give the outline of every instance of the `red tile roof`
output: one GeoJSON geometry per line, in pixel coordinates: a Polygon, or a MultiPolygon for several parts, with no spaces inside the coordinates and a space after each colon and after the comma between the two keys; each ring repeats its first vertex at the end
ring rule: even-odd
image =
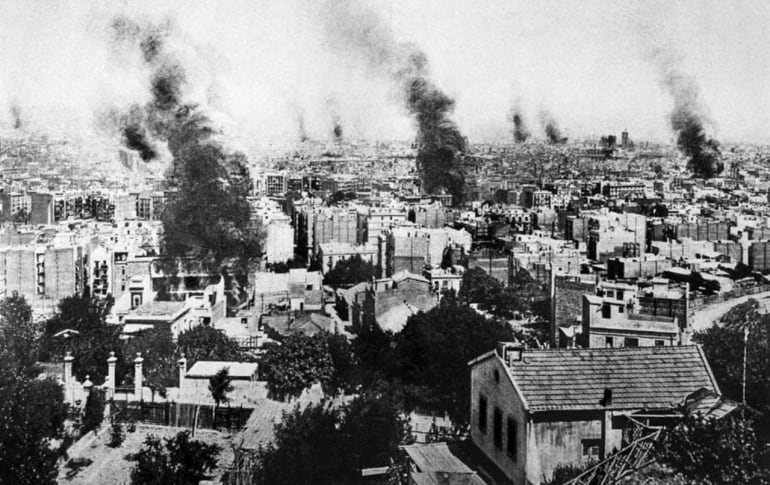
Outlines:
{"type": "Polygon", "coordinates": [[[700,347],[696,346],[667,347],[606,348],[545,350],[525,350],[521,361],[514,361],[509,364],[510,373],[531,411],[606,409],[665,409],[679,403],[689,394],[701,388],[720,392],[700,347]],[[611,405],[605,407],[602,403],[606,388],[612,391],[611,405]]]}

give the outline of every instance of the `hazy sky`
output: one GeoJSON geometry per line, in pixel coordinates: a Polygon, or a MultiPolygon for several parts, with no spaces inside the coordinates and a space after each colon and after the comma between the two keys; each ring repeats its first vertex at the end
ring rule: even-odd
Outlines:
{"type": "MultiPolygon", "coordinates": [[[[433,80],[456,100],[455,120],[472,142],[510,136],[507,114],[514,101],[519,100],[536,132],[538,111],[548,109],[571,137],[617,133],[627,127],[632,137],[665,141],[672,139],[667,119],[673,100],[661,86],[659,69],[650,59],[650,50],[661,45],[681,58],[681,70],[697,79],[701,103],[711,122],[709,130],[723,141],[770,142],[770,53],[765,36],[770,29],[770,1],[679,1],[675,2],[587,1],[396,0],[391,2],[367,2],[396,40],[414,43],[427,54],[433,80]]],[[[392,81],[371,70],[358,57],[331,45],[319,18],[334,12],[334,2],[323,4],[314,0],[141,2],[102,2],[39,0],[0,0],[0,124],[11,125],[14,105],[28,126],[71,134],[90,133],[98,115],[111,108],[121,109],[149,100],[148,72],[136,55],[117,50],[111,41],[110,22],[119,12],[142,21],[173,21],[173,44],[190,77],[186,98],[221,112],[228,129],[255,143],[297,138],[300,117],[311,137],[330,138],[335,113],[340,116],[347,137],[412,139],[413,124],[392,81]]]]}

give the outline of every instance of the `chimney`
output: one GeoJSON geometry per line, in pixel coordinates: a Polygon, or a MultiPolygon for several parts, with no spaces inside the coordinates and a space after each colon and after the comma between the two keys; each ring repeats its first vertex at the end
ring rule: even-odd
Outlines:
{"type": "Polygon", "coordinates": [[[521,361],[523,356],[523,345],[516,342],[498,342],[497,347],[497,353],[503,360],[506,364],[510,365],[512,362],[521,361]]]}
{"type": "Polygon", "coordinates": [[[601,402],[602,406],[607,407],[611,405],[612,403],[612,389],[606,388],[604,390],[603,398],[601,402]]]}
{"type": "Polygon", "coordinates": [[[144,360],[141,356],[141,353],[136,353],[137,356],[134,360],[135,369],[134,384],[134,393],[136,399],[141,400],[142,398],[143,378],[143,374],[142,365],[144,360]]]}

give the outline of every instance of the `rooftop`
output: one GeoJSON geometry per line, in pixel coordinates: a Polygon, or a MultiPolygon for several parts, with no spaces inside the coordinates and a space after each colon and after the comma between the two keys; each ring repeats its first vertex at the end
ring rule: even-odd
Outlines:
{"type": "Polygon", "coordinates": [[[223,368],[228,368],[230,378],[251,378],[256,375],[258,364],[254,363],[246,362],[218,361],[198,361],[186,372],[186,377],[191,378],[210,378],[223,368]]]}
{"type": "Polygon", "coordinates": [[[608,348],[541,350],[524,350],[521,361],[511,361],[509,367],[510,373],[531,411],[606,409],[668,409],[696,390],[703,388],[719,393],[719,389],[700,346],[673,346],[669,347],[608,348]],[[606,389],[613,391],[611,402],[607,407],[602,404],[606,389]]]}

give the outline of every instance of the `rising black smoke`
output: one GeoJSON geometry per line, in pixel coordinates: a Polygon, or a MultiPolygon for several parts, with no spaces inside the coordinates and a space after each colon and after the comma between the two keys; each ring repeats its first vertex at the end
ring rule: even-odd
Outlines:
{"type": "Polygon", "coordinates": [[[513,135],[515,143],[522,143],[527,141],[530,136],[530,132],[525,119],[523,111],[518,103],[516,103],[509,112],[508,117],[513,126],[513,135]]]}
{"type": "Polygon", "coordinates": [[[705,128],[705,118],[699,96],[699,88],[694,78],[681,71],[680,60],[674,53],[662,48],[653,50],[652,58],[660,69],[662,84],[673,98],[674,106],[670,116],[670,125],[676,136],[677,147],[688,157],[688,168],[696,177],[710,178],[720,174],[725,167],[721,159],[719,143],[707,135],[705,128]]]}
{"type": "Polygon", "coordinates": [[[564,137],[554,116],[548,110],[541,110],[539,117],[542,126],[546,136],[547,141],[551,144],[562,144],[567,142],[567,138],[564,137]]]}
{"type": "Polygon", "coordinates": [[[167,43],[173,31],[168,24],[160,26],[142,26],[122,17],[112,22],[116,41],[139,49],[151,74],[147,83],[152,99],[143,106],[134,106],[123,120],[122,130],[126,147],[138,150],[144,159],[152,158],[150,151],[156,155],[150,139],[167,144],[173,160],[166,176],[166,184],[176,195],[167,203],[162,217],[164,229],[163,245],[169,271],[175,270],[179,263],[193,262],[212,274],[229,265],[240,272],[247,272],[249,263],[260,253],[260,242],[256,229],[251,225],[248,199],[252,186],[246,156],[228,149],[213,124],[206,108],[185,101],[184,96],[187,79],[184,67],[167,43]]]}
{"type": "Polygon", "coordinates": [[[461,203],[464,197],[465,177],[460,162],[460,156],[466,149],[466,141],[450,116],[454,108],[454,101],[435,85],[430,79],[427,59],[424,53],[414,45],[396,41],[392,34],[374,12],[352,1],[325,2],[324,14],[327,34],[333,47],[346,54],[353,53],[366,62],[370,69],[393,80],[401,91],[407,110],[414,116],[418,126],[418,145],[417,166],[422,183],[422,189],[427,193],[435,193],[445,189],[452,195],[455,204],[461,203]]]}
{"type": "Polygon", "coordinates": [[[332,125],[332,133],[336,141],[342,141],[344,133],[343,128],[341,115],[340,114],[339,104],[336,97],[328,97],[326,103],[331,115],[332,125]]]}
{"type": "Polygon", "coordinates": [[[24,122],[23,120],[21,106],[15,102],[10,105],[10,114],[12,118],[13,124],[13,129],[19,130],[24,127],[24,122]]]}

